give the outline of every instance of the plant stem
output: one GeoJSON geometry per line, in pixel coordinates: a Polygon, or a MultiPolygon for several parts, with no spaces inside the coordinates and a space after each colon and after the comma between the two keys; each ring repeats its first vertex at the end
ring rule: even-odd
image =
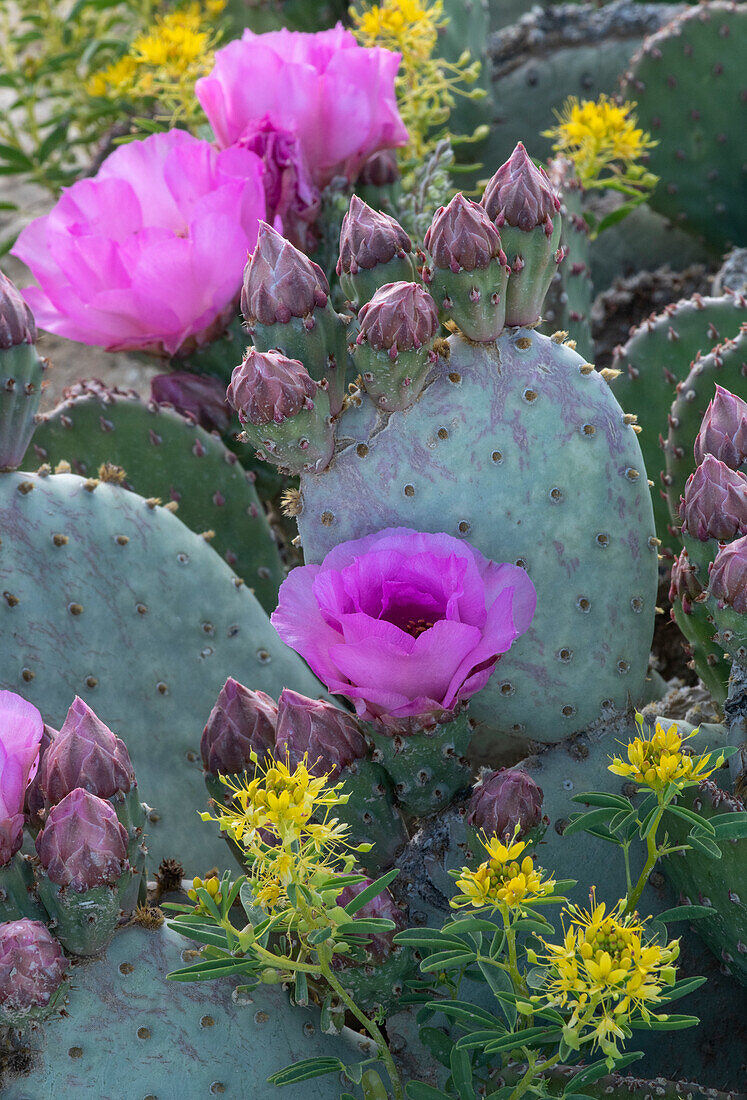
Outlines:
{"type": "Polygon", "coordinates": [[[647,837],[647,857],[644,867],[632,892],[628,894],[626,905],[622,915],[627,915],[634,910],[646,884],[649,876],[659,857],[659,853],[656,842],[656,832],[662,816],[666,807],[664,804],[660,804],[659,808],[647,837]]]}

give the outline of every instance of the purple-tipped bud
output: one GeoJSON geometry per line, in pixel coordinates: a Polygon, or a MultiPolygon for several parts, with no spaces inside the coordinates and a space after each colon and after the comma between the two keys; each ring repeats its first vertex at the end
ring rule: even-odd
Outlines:
{"type": "Polygon", "coordinates": [[[260,222],[256,247],[245,268],[241,300],[241,311],[250,326],[258,323],[263,325],[288,324],[293,316],[301,318],[326,305],[329,295],[329,285],[320,267],[314,263],[267,223],[260,222]]]}
{"type": "Polygon", "coordinates": [[[701,463],[687,481],[680,506],[683,533],[704,541],[711,539],[727,541],[747,533],[747,476],[733,470],[711,455],[706,455],[701,463]]]}
{"type": "Polygon", "coordinates": [[[736,471],[747,461],[747,402],[716,384],[716,394],[709,404],[702,422],[694,447],[694,453],[697,464],[701,464],[706,455],[711,455],[736,471]]]}
{"type": "MultiPolygon", "coordinates": [[[[395,903],[388,889],[384,891],[362,906],[351,919],[377,918],[391,920],[395,925],[395,929],[390,932],[372,935],[366,947],[367,953],[380,963],[393,951],[393,936],[406,927],[406,916],[395,903]]],[[[343,908],[352,901],[375,880],[366,877],[365,881],[345,887],[337,899],[337,905],[343,908]]],[[[345,965],[343,956],[337,955],[334,959],[334,968],[341,968],[345,965]]]]}
{"type": "Polygon", "coordinates": [[[287,754],[293,767],[307,754],[309,770],[317,776],[328,775],[336,781],[343,769],[367,755],[367,743],[353,716],[324,701],[310,699],[286,688],[279,697],[276,742],[276,756],[281,759],[287,754]]]}
{"type": "Polygon", "coordinates": [[[679,556],[675,558],[672,565],[669,595],[670,603],[674,604],[678,599],[685,614],[690,614],[692,607],[692,602],[703,592],[703,587],[698,578],[697,572],[690,561],[687,550],[683,549],[679,556]]]}
{"type": "Polygon", "coordinates": [[[359,313],[360,332],[358,344],[366,340],[373,349],[401,351],[418,349],[432,340],[438,332],[439,324],[436,306],[431,296],[419,284],[398,282],[384,285],[377,291],[372,299],[362,307],[359,313]]]}
{"type": "Polygon", "coordinates": [[[313,409],[318,386],[300,361],[287,358],[279,352],[262,353],[250,347],[243,362],[234,369],[226,394],[228,402],[235,408],[241,422],[259,425],[274,423],[279,424],[294,416],[303,409],[313,409]]]}
{"type": "Polygon", "coordinates": [[[34,344],[36,340],[36,327],[33,315],[18,289],[13,282],[0,271],[0,349],[7,349],[22,344],[34,344]]]}
{"type": "Polygon", "coordinates": [[[710,593],[722,604],[730,607],[739,614],[747,614],[747,536],[744,536],[719,549],[710,571],[710,593]]]}
{"type": "Polygon", "coordinates": [[[507,162],[500,167],[485,188],[482,203],[491,219],[500,227],[505,224],[516,227],[525,232],[529,232],[538,226],[543,226],[548,237],[552,234],[554,217],[560,209],[560,199],[553,189],[545,171],[535,165],[527,153],[523,144],[519,142],[507,162]]]}
{"type": "Polygon", "coordinates": [[[111,804],[82,789],[75,789],[49,811],[43,832],[36,839],[37,853],[50,881],[80,893],[101,885],[115,885],[128,866],[127,851],[128,835],[111,804]]]}
{"type": "Polygon", "coordinates": [[[39,748],[38,766],[35,774],[28,784],[25,794],[24,813],[27,821],[36,828],[40,828],[42,824],[42,818],[41,814],[45,806],[45,799],[41,784],[43,761],[47,751],[53,740],[59,735],[58,731],[45,724],[39,748]]]}
{"type": "Polygon", "coordinates": [[[482,206],[457,193],[448,204],[437,211],[425,237],[424,244],[436,267],[457,273],[461,270],[471,271],[487,268],[495,258],[504,265],[508,262],[502,250],[500,236],[493,223],[482,206]]]}
{"type": "Polygon", "coordinates": [[[351,199],[350,206],[343,219],[340,238],[340,251],[336,270],[338,275],[355,274],[360,270],[370,270],[381,264],[389,263],[396,255],[401,258],[413,251],[411,239],[398,222],[387,214],[374,210],[354,194],[351,199]]]}
{"type": "Polygon", "coordinates": [[[251,758],[253,752],[261,763],[274,749],[278,710],[274,701],[265,693],[248,689],[234,679],[229,677],[221,690],[203,731],[201,742],[201,751],[204,768],[209,774],[234,774],[246,771],[253,772],[255,765],[251,758]]]}
{"type": "Polygon", "coordinates": [[[395,149],[383,149],[374,154],[365,161],[358,178],[358,184],[378,187],[382,187],[396,183],[400,175],[395,149]]]}
{"type": "Polygon", "coordinates": [[[475,786],[470,800],[467,821],[469,825],[482,832],[502,838],[507,834],[512,837],[517,824],[521,836],[541,823],[542,817],[543,790],[521,769],[500,769],[487,775],[475,786]]]}
{"type": "Polygon", "coordinates": [[[76,788],[82,788],[102,799],[108,799],[118,792],[127,794],[135,783],[135,775],[127,748],[122,740],[117,737],[82,699],[76,697],[68,712],[59,734],[54,738],[43,758],[40,783],[48,804],[55,805],[76,788]]]}
{"type": "Polygon", "coordinates": [[[40,1015],[52,1004],[58,990],[66,976],[67,962],[60,945],[42,922],[25,918],[0,924],[0,1019],[9,1024],[19,1023],[29,1016],[40,1015]]]}
{"type": "Polygon", "coordinates": [[[151,399],[158,405],[170,404],[182,415],[190,418],[207,431],[217,431],[222,434],[228,430],[231,422],[231,412],[226,400],[224,384],[216,378],[208,376],[199,376],[187,371],[176,371],[168,374],[158,375],[151,379],[151,399]]]}

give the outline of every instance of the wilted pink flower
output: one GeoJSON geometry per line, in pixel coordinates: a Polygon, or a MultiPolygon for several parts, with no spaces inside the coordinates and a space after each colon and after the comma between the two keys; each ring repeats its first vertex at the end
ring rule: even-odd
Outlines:
{"type": "Polygon", "coordinates": [[[0,691],[0,866],[5,866],[21,846],[24,817],[24,801],[27,784],[36,772],[38,754],[44,726],[41,714],[32,704],[10,691],[0,691]]]}
{"type": "Polygon", "coordinates": [[[429,719],[451,710],[485,686],[500,656],[530,626],[536,603],[535,589],[524,569],[487,560],[467,542],[445,534],[424,534],[405,528],[390,528],[361,539],[341,543],[321,563],[294,568],[280,589],[279,604],[271,619],[281,638],[301,654],[330,691],[350,697],[363,719],[419,717],[429,719]]]}
{"type": "Polygon", "coordinates": [[[42,922],[25,918],[0,924],[0,1020],[3,1024],[18,1027],[28,1018],[43,1018],[46,1010],[53,1006],[55,996],[66,975],[67,962],[60,945],[42,922]]]}
{"type": "Polygon", "coordinates": [[[29,266],[40,285],[24,292],[40,327],[78,341],[114,350],[127,349],[153,350],[172,354],[215,336],[232,316],[232,304],[239,291],[247,252],[254,247],[259,219],[265,216],[262,162],[252,151],[236,147],[222,152],[182,130],[173,130],[123,145],[108,157],[94,178],[80,180],[67,189],[49,214],[34,221],[22,232],[12,252],[29,266]]]}
{"type": "Polygon", "coordinates": [[[246,28],[242,37],[217,51],[213,71],[196,82],[195,92],[213,128],[219,145],[225,149],[268,125],[296,136],[315,184],[322,188],[338,173],[353,182],[365,160],[377,150],[405,144],[408,135],[397,108],[393,84],[402,55],[384,49],[359,47],[353,35],[339,24],[333,29],[309,34],[281,30],[258,35],[246,28]]]}
{"type": "Polygon", "coordinates": [[[33,315],[16,286],[0,270],[0,349],[6,349],[23,344],[33,344],[36,340],[36,328],[33,315]]]}
{"type": "Polygon", "coordinates": [[[316,241],[312,228],[320,212],[321,200],[319,189],[313,182],[298,139],[292,132],[276,129],[266,117],[255,130],[241,137],[238,144],[256,154],[262,159],[264,167],[263,180],[266,204],[266,220],[273,225],[280,218],[284,235],[296,246],[306,252],[312,251],[316,241]]]}

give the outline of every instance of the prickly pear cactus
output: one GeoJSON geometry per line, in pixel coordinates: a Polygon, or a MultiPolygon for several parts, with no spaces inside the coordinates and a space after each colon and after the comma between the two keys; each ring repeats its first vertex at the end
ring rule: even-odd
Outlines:
{"type": "MultiPolygon", "coordinates": [[[[177,1100],[184,1096],[269,1097],[273,1090],[266,1078],[296,1059],[318,1056],[355,1060],[357,1035],[346,1030],[338,1039],[322,1032],[315,1011],[291,1006],[280,988],[261,987],[250,995],[236,991],[239,979],[186,984],[166,981],[166,974],[182,967],[191,943],[163,926],[157,932],[130,926],[117,935],[104,958],[74,961],[71,975],[72,983],[65,1014],[33,1033],[20,1037],[13,1062],[27,1071],[17,1075],[6,1069],[0,1083],[5,1100],[50,1100],[54,1097],[71,1096],[101,1100],[119,1100],[124,1096],[177,1100]]],[[[290,1100],[337,1100],[341,1087],[334,1075],[287,1087],[282,1094],[290,1100]]]]}
{"type": "Polygon", "coordinates": [[[196,812],[206,805],[199,751],[200,732],[227,674],[276,695],[287,683],[312,696],[321,688],[300,660],[281,643],[257,600],[206,542],[167,511],[118,486],[68,475],[0,474],[0,619],[0,684],[32,701],[52,726],[59,727],[75,694],[80,695],[127,744],[138,777],[140,797],[152,807],[146,829],[154,866],[165,856],[187,860],[193,873],[224,859],[225,849],[212,830],[197,826],[196,812]]]}
{"type": "Polygon", "coordinates": [[[558,188],[562,202],[562,222],[561,245],[566,251],[565,260],[559,266],[550,288],[543,313],[542,331],[550,335],[556,330],[566,330],[571,339],[576,341],[577,351],[588,358],[593,358],[594,348],[591,332],[591,312],[594,290],[591,278],[589,228],[583,216],[583,192],[578,182],[573,176],[569,162],[557,157],[551,164],[551,177],[558,188]]]}
{"type": "Polygon", "coordinates": [[[267,612],[273,611],[284,571],[264,510],[252,482],[254,476],[243,469],[236,456],[224,446],[219,437],[192,423],[172,409],[144,404],[134,391],[107,390],[101,383],[89,382],[74,387],[67,399],[39,423],[25,464],[70,462],[74,473],[94,478],[101,465],[108,462],[125,470],[125,485],[146,498],[158,497],[163,503],[177,502],[179,519],[196,533],[214,531],[211,545],[252,589],[267,612]]]}
{"type": "Polygon", "coordinates": [[[338,451],[332,465],[320,475],[303,477],[299,527],[307,562],[319,562],[335,544],[395,525],[465,537],[490,559],[524,564],[538,591],[538,608],[531,628],[504,657],[486,689],[471,701],[470,715],[483,724],[482,743],[495,749],[514,740],[558,741],[595,720],[604,706],[623,705],[643,689],[652,630],[656,588],[657,546],[645,470],[635,434],[602,378],[573,350],[530,329],[506,329],[494,344],[472,345],[455,335],[449,339],[449,355],[414,407],[389,414],[376,413],[369,401],[345,414],[338,429],[338,451]]]}
{"type": "Polygon", "coordinates": [[[742,294],[727,294],[716,299],[698,296],[669,305],[661,314],[651,316],[632,332],[626,344],[616,350],[612,368],[620,372],[610,383],[615,396],[625,411],[636,415],[642,431],[639,440],[649,476],[655,483],[652,493],[657,532],[664,540],[671,519],[658,482],[664,464],[661,453],[660,435],[666,432],[667,417],[676,393],[676,385],[687,377],[693,362],[700,354],[704,356],[725,339],[735,337],[747,319],[747,301],[742,294]]]}
{"type": "Polygon", "coordinates": [[[632,61],[622,85],[623,95],[637,102],[638,124],[659,142],[650,152],[649,169],[662,180],[650,199],[651,206],[691,233],[703,238],[713,250],[721,253],[728,244],[742,244],[747,234],[747,212],[744,202],[743,136],[747,122],[747,101],[744,94],[743,45],[747,28],[747,11],[744,4],[716,1],[687,8],[660,31],[647,39],[632,61]]]}

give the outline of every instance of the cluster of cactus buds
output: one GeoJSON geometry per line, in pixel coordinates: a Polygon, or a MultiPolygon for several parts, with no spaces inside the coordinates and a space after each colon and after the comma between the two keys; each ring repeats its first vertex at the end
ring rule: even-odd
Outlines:
{"type": "Polygon", "coordinates": [[[416,271],[412,255],[412,240],[396,220],[387,214],[373,209],[354,194],[341,226],[339,257],[336,269],[342,289],[352,307],[356,310],[371,299],[379,288],[390,282],[409,281],[415,277],[416,271]]]}

